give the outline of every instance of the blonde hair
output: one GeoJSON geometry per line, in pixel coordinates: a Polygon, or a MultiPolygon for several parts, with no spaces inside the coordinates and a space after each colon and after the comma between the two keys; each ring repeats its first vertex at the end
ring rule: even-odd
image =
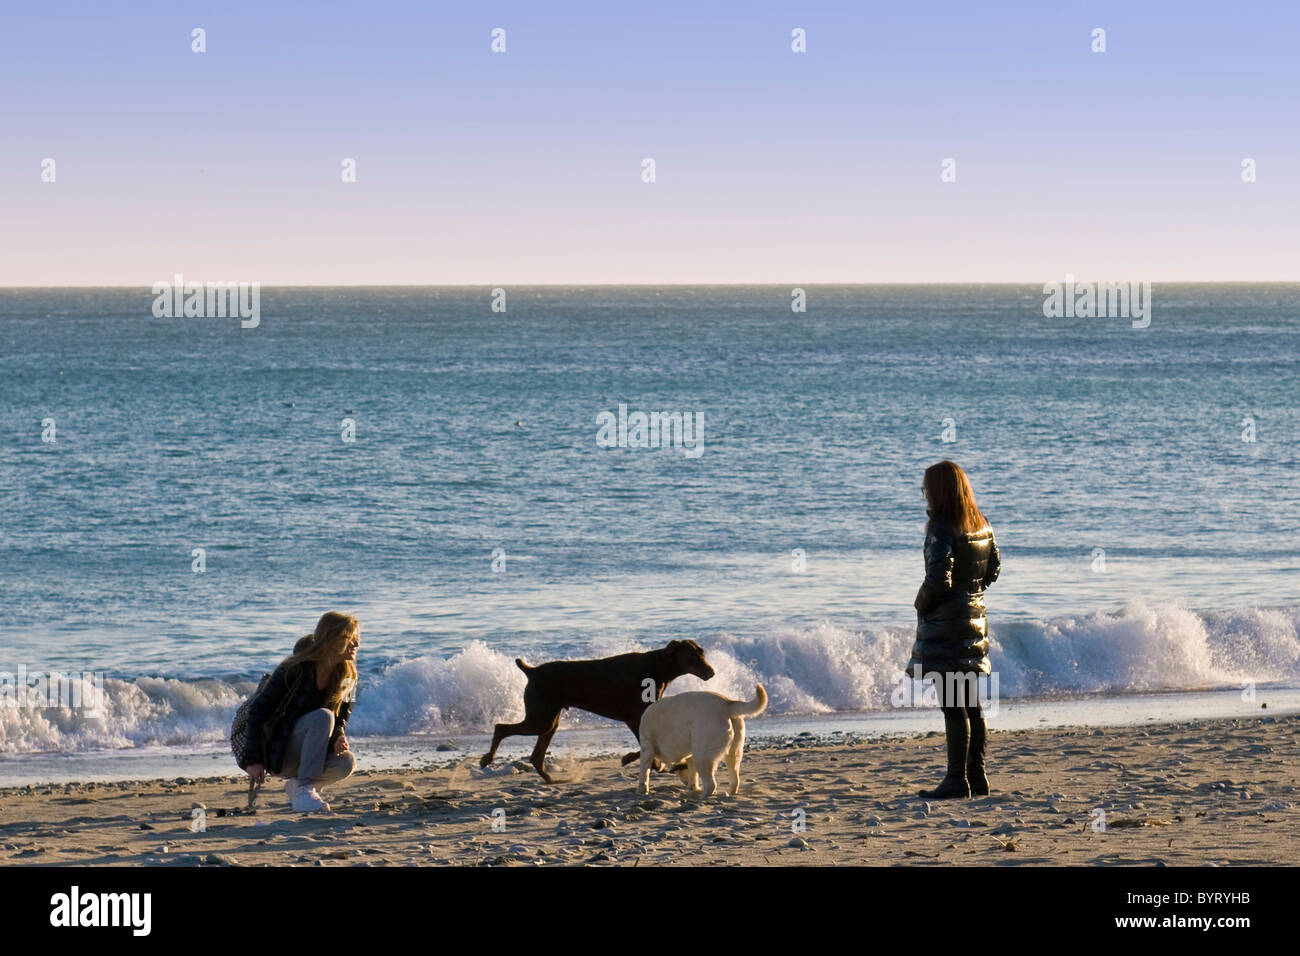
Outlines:
{"type": "Polygon", "coordinates": [[[294,651],[281,665],[287,669],[309,661],[317,664],[335,662],[326,690],[327,694],[324,706],[337,714],[343,701],[350,697],[357,683],[357,672],[354,660],[343,659],[343,645],[360,633],[360,621],[354,616],[332,611],[326,613],[320,618],[313,634],[304,636],[295,645],[294,651]]]}

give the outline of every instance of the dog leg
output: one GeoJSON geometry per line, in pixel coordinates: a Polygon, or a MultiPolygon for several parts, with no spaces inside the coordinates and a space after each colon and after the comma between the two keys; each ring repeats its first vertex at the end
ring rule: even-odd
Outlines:
{"type": "Polygon", "coordinates": [[[494,734],[489,751],[480,758],[480,767],[485,768],[495,759],[498,748],[504,738],[519,732],[520,724],[509,724],[497,723],[494,728],[494,734]]]}
{"type": "Polygon", "coordinates": [[[649,782],[651,769],[654,761],[649,757],[650,749],[641,751],[641,757],[638,774],[638,790],[641,795],[649,795],[649,782]]]}
{"type": "Polygon", "coordinates": [[[686,758],[685,763],[677,765],[682,768],[679,772],[681,779],[691,793],[699,794],[700,790],[696,762],[693,755],[686,758]]]}
{"type": "Polygon", "coordinates": [[[702,794],[703,798],[709,798],[714,794],[717,788],[716,779],[716,758],[707,758],[703,763],[697,765],[703,785],[702,794]]]}
{"type": "MultiPolygon", "coordinates": [[[[657,758],[652,759],[652,767],[655,773],[680,772],[686,765],[682,763],[669,767],[657,758]]],[[[622,759],[622,765],[627,765],[637,761],[641,758],[642,754],[639,750],[638,752],[626,753],[622,759]]]]}
{"type": "Polygon", "coordinates": [[[741,780],[740,775],[740,767],[743,756],[743,750],[745,735],[743,719],[733,718],[731,722],[732,734],[732,740],[726,758],[728,768],[731,781],[730,792],[732,796],[736,796],[739,792],[741,780]]]}
{"type": "MultiPolygon", "coordinates": [[[[651,766],[656,773],[676,772],[680,773],[685,764],[680,763],[669,768],[657,756],[652,756],[651,766]]],[[[637,721],[626,721],[627,725],[639,739],[639,717],[637,721]]],[[[623,759],[624,766],[640,757],[640,753],[633,754],[629,753],[623,759]]]]}
{"type": "Polygon", "coordinates": [[[480,766],[485,768],[495,759],[499,745],[507,737],[517,735],[527,736],[542,733],[558,719],[558,711],[554,715],[540,720],[526,715],[524,720],[513,724],[500,723],[495,725],[493,739],[489,752],[480,759],[480,766]]]}
{"type": "MultiPolygon", "coordinates": [[[[685,766],[683,762],[669,767],[657,758],[652,760],[652,769],[657,773],[666,773],[671,772],[680,773],[685,766]]],[[[626,754],[622,759],[622,765],[625,766],[639,760],[641,756],[641,751],[626,754]]]]}
{"type": "MultiPolygon", "coordinates": [[[[641,751],[629,752],[622,757],[621,764],[625,766],[640,760],[642,755],[641,751]]],[[[652,767],[655,772],[665,772],[669,769],[675,770],[678,768],[666,768],[662,762],[655,758],[652,762],[652,767]]]]}
{"type": "Polygon", "coordinates": [[[545,756],[550,743],[558,727],[559,713],[553,718],[551,725],[539,735],[536,745],[531,756],[530,762],[548,785],[554,782],[545,768],[545,756]]]}
{"type": "MultiPolygon", "coordinates": [[[[626,753],[622,759],[622,765],[628,765],[641,759],[641,751],[626,753]]],[[[640,736],[639,722],[639,718],[625,721],[626,727],[627,725],[635,737],[639,740],[640,736]]],[[[661,761],[656,758],[652,758],[652,766],[655,772],[664,772],[665,768],[661,761]]]]}

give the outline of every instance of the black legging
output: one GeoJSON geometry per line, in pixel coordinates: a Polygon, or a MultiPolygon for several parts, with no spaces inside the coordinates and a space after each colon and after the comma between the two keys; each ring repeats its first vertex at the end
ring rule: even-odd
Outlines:
{"type": "Polygon", "coordinates": [[[954,675],[944,674],[944,680],[935,680],[936,694],[945,719],[955,719],[965,717],[973,720],[982,717],[981,713],[978,690],[967,678],[978,675],[954,675]]]}

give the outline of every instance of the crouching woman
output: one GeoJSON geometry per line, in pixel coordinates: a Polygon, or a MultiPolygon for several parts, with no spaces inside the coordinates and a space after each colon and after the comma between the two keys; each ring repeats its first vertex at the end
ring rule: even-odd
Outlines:
{"type": "Polygon", "coordinates": [[[331,611],[321,617],[313,634],[299,640],[292,654],[277,667],[266,686],[249,704],[245,766],[252,783],[261,783],[267,773],[285,777],[285,791],[295,812],[325,811],[329,809],[318,788],[350,776],[356,765],[344,733],[357,686],[356,656],[360,641],[360,622],[353,616],[331,611]]]}

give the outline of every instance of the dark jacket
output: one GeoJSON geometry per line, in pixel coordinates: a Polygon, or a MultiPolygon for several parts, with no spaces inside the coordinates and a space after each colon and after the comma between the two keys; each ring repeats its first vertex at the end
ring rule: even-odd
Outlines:
{"type": "Polygon", "coordinates": [[[987,526],[974,533],[956,532],[948,525],[932,521],[928,524],[924,549],[926,575],[914,603],[918,613],[917,635],[908,667],[909,675],[919,663],[922,673],[936,672],[989,673],[987,626],[983,596],[984,590],[997,579],[1000,569],[1000,556],[992,529],[987,526]]]}
{"type": "MultiPolygon", "coordinates": [[[[276,774],[281,770],[294,724],[307,713],[322,706],[322,693],[316,685],[315,662],[305,660],[290,670],[282,664],[276,668],[262,693],[257,695],[250,704],[248,714],[245,766],[262,763],[268,773],[276,774]]],[[[345,700],[340,704],[329,746],[343,733],[352,708],[351,701],[345,700]]]]}

